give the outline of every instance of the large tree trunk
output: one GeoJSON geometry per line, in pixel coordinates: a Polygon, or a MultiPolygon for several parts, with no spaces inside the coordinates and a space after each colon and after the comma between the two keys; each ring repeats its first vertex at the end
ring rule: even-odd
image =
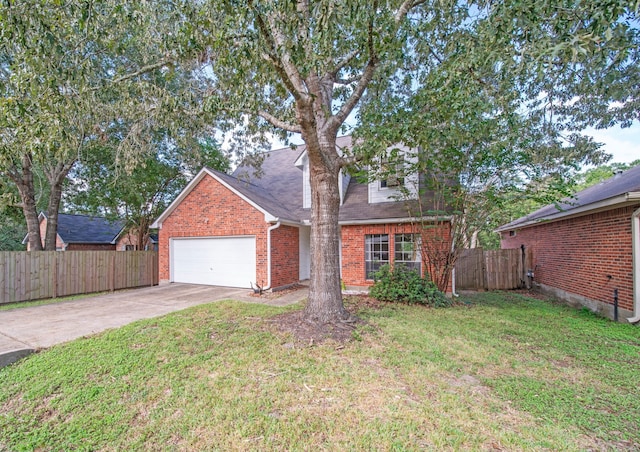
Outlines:
{"type": "Polygon", "coordinates": [[[31,155],[27,153],[22,157],[21,168],[9,172],[9,176],[16,185],[20,194],[23,212],[27,225],[27,237],[30,251],[39,251],[43,249],[35,195],[35,190],[34,186],[31,155]]]}
{"type": "Polygon", "coordinates": [[[58,222],[58,213],[61,201],[62,187],[52,185],[50,189],[50,194],[47,209],[47,227],[45,233],[45,240],[44,249],[48,251],[55,251],[56,249],[57,228],[58,222]]]}
{"type": "Polygon", "coordinates": [[[311,276],[308,302],[304,314],[305,320],[316,323],[334,323],[347,320],[350,316],[343,304],[340,281],[339,241],[340,233],[338,222],[340,203],[338,180],[340,166],[335,146],[335,137],[315,137],[306,138],[307,151],[310,162],[310,181],[312,198],[311,213],[311,276]]]}
{"type": "Polygon", "coordinates": [[[54,168],[50,168],[45,171],[50,185],[50,190],[47,210],[48,216],[47,227],[45,235],[45,242],[44,249],[48,251],[56,251],[56,244],[58,220],[58,214],[61,202],[63,184],[69,172],[75,163],[75,160],[64,163],[58,163],[54,168]]]}

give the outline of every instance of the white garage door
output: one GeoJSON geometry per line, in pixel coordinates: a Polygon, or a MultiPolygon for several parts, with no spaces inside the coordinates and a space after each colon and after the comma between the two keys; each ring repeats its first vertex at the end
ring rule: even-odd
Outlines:
{"type": "Polygon", "coordinates": [[[235,287],[249,288],[251,282],[256,283],[256,251],[255,236],[244,237],[196,238],[171,239],[171,267],[172,281],[177,282],[235,287]]]}

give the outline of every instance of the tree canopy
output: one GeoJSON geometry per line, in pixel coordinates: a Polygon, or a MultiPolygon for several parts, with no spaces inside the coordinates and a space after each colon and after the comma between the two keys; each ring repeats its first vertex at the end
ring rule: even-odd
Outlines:
{"type": "MultiPolygon", "coordinates": [[[[235,149],[243,152],[265,143],[267,132],[284,139],[300,133],[309,158],[312,199],[312,263],[309,301],[305,311],[306,320],[323,323],[351,320],[342,303],[339,278],[338,173],[356,163],[374,168],[387,147],[402,143],[420,151],[413,169],[427,175],[454,213],[466,215],[465,225],[486,221],[486,208],[498,205],[506,192],[534,187],[554,196],[566,190],[565,180],[583,164],[602,164],[607,158],[597,145],[575,132],[585,125],[628,124],[638,118],[638,4],[617,0],[602,3],[567,0],[442,1],[416,0],[361,1],[357,0],[250,0],[242,4],[229,0],[158,2],[130,2],[107,0],[96,2],[10,2],[3,6],[0,58],[4,121],[0,126],[0,146],[6,155],[0,167],[18,186],[30,183],[32,161],[55,162],[56,171],[45,170],[54,189],[84,151],[110,137],[120,139],[121,161],[155,144],[152,131],[167,129],[172,140],[189,137],[193,128],[207,124],[234,135],[235,149]],[[350,152],[339,152],[334,143],[352,114],[359,145],[350,152]]],[[[33,212],[32,200],[21,192],[26,218],[33,212]]]]}

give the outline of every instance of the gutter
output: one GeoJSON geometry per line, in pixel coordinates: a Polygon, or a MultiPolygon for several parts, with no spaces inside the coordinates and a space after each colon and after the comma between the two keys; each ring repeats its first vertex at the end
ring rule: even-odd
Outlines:
{"type": "Polygon", "coordinates": [[[627,319],[629,323],[635,323],[640,322],[640,208],[633,212],[631,217],[632,225],[632,241],[633,283],[634,317],[627,319]]]}
{"type": "Polygon", "coordinates": [[[281,226],[281,223],[279,219],[276,219],[276,223],[267,229],[267,286],[262,288],[262,290],[269,290],[272,284],[271,265],[271,232],[281,226]]]}
{"type": "Polygon", "coordinates": [[[450,216],[426,216],[424,217],[420,217],[388,218],[372,219],[350,220],[345,220],[339,221],[339,225],[343,226],[358,225],[383,224],[398,224],[407,223],[419,220],[427,222],[432,221],[434,222],[439,221],[452,221],[454,217],[450,216]]]}
{"type": "Polygon", "coordinates": [[[560,210],[548,215],[525,221],[515,224],[506,224],[494,230],[498,233],[537,225],[541,223],[558,220],[568,217],[594,213],[605,210],[617,207],[621,207],[626,203],[628,203],[640,201],[640,192],[635,191],[624,193],[615,197],[574,208],[560,210]]]}

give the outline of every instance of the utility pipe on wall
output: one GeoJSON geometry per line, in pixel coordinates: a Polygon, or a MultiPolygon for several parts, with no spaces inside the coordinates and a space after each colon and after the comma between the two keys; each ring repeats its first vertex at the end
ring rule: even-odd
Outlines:
{"type": "Polygon", "coordinates": [[[261,290],[269,290],[272,284],[271,265],[271,232],[276,229],[280,227],[281,223],[279,219],[275,224],[269,227],[267,231],[267,286],[261,290]]]}
{"type": "Polygon", "coordinates": [[[640,322],[640,208],[633,212],[631,217],[632,225],[632,246],[633,278],[633,292],[634,308],[633,307],[634,317],[626,319],[631,323],[635,323],[640,322]]]}

